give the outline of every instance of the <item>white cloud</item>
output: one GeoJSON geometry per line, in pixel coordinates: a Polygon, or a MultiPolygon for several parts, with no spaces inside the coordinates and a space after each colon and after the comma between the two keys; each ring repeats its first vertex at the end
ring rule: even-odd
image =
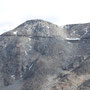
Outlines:
{"type": "Polygon", "coordinates": [[[1,33],[7,30],[12,29],[21,23],[29,19],[37,19],[37,18],[46,20],[59,25],[59,26],[62,25],[72,23],[79,23],[90,22],[90,13],[89,11],[90,7],[89,2],[90,4],[90,0],[0,0],[0,33],[1,33]]]}

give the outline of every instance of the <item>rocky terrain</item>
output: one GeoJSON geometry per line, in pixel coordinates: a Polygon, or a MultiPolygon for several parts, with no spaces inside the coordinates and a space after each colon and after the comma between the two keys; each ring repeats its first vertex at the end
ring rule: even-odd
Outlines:
{"type": "Polygon", "coordinates": [[[65,25],[63,28],[49,22],[48,22],[36,19],[38,20],[29,20],[20,25],[14,29],[1,35],[0,36],[0,90],[90,90],[90,39],[90,25],[89,23],[83,24],[79,24],[65,25]]]}

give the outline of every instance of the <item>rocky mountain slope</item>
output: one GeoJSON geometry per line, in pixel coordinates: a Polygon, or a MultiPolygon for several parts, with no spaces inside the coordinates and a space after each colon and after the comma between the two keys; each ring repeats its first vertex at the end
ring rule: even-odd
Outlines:
{"type": "Polygon", "coordinates": [[[90,81],[90,68],[89,70],[90,64],[90,37],[90,23],[84,24],[67,25],[62,28],[49,22],[48,22],[41,20],[29,20],[20,25],[14,29],[1,35],[0,38],[0,90],[88,90],[90,89],[89,85],[90,81]]]}

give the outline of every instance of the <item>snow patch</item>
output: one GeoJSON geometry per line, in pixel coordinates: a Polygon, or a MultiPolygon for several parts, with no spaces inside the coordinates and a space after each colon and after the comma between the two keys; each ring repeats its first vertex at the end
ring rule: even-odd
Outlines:
{"type": "Polygon", "coordinates": [[[15,31],[12,33],[16,35],[17,33],[17,31],[15,31]]]}
{"type": "Polygon", "coordinates": [[[29,41],[31,41],[31,38],[28,38],[29,41]]]}
{"type": "Polygon", "coordinates": [[[31,64],[31,67],[30,65],[29,70],[32,68],[33,64],[31,64]]]}
{"type": "Polygon", "coordinates": [[[28,55],[26,51],[25,50],[25,55],[28,55]]]}
{"type": "Polygon", "coordinates": [[[80,40],[80,38],[66,38],[66,40],[80,40]]]}
{"type": "Polygon", "coordinates": [[[46,27],[49,29],[49,26],[46,27]]]}
{"type": "Polygon", "coordinates": [[[15,75],[11,75],[11,78],[15,79],[15,75]]]}

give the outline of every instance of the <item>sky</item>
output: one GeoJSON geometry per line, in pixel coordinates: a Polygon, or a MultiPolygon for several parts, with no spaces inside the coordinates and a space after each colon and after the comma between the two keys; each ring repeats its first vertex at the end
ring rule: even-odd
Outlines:
{"type": "Polygon", "coordinates": [[[90,22],[90,0],[0,0],[0,34],[2,34],[2,33],[13,29],[19,25],[27,20],[38,19],[43,19],[43,20],[51,22],[60,26],[62,25],[78,23],[86,23],[90,22]]]}

